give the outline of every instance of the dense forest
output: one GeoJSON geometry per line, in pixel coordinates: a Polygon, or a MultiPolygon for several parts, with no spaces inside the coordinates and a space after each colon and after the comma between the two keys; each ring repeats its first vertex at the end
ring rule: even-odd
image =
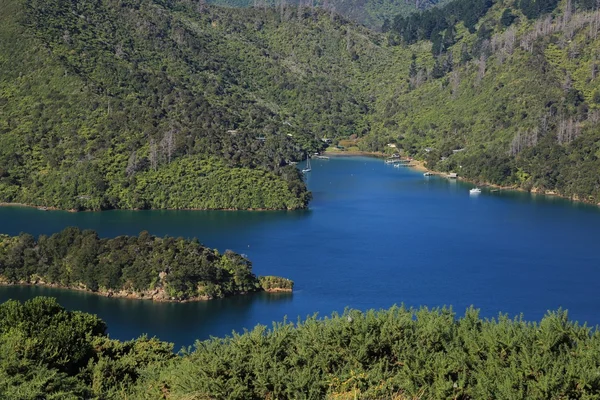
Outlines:
{"type": "Polygon", "coordinates": [[[387,85],[380,85],[370,124],[370,134],[356,144],[365,150],[384,149],[386,143],[394,143],[407,155],[425,160],[430,169],[456,172],[461,176],[479,183],[490,183],[545,193],[552,193],[594,203],[600,203],[600,80],[597,75],[600,62],[600,11],[588,1],[536,2],[539,12],[527,11],[527,1],[514,3],[501,1],[458,0],[441,8],[407,18],[398,17],[388,31],[389,43],[405,56],[396,71],[381,72],[387,85]]]}
{"type": "MultiPolygon", "coordinates": [[[[299,173],[289,162],[303,158],[306,151],[319,150],[323,143],[316,138],[316,130],[353,132],[361,126],[354,121],[364,108],[351,92],[324,72],[306,84],[301,73],[282,70],[283,55],[258,35],[263,12],[246,13],[197,6],[197,4],[143,0],[125,3],[47,0],[39,1],[1,0],[0,17],[0,200],[69,209],[150,208],[295,209],[306,207],[310,197],[299,173]],[[325,99],[313,95],[317,87],[330,88],[338,97],[325,99]],[[187,201],[176,197],[185,186],[187,201]]],[[[277,29],[272,12],[269,33],[277,29]]],[[[334,44],[344,39],[340,37],[330,39],[334,44]]]]}
{"type": "Polygon", "coordinates": [[[263,8],[270,7],[277,8],[284,7],[289,4],[312,9],[317,7],[331,13],[339,14],[373,29],[379,30],[389,17],[397,14],[407,16],[415,12],[428,9],[448,3],[451,0],[209,0],[208,3],[216,5],[234,7],[248,7],[263,8]]]}
{"type": "Polygon", "coordinates": [[[271,276],[257,278],[252,272],[252,263],[243,256],[227,250],[224,254],[201,245],[196,238],[192,240],[169,237],[159,238],[142,231],[138,237],[121,236],[110,239],[99,238],[96,232],[71,227],[50,236],[42,235],[37,239],[27,233],[16,236],[0,235],[0,282],[7,284],[41,284],[78,289],[118,296],[131,296],[156,300],[174,300],[179,301],[216,298],[262,290],[276,291],[281,290],[291,291],[294,283],[288,279],[271,276]]]}
{"type": "Polygon", "coordinates": [[[112,2],[0,0],[0,201],[70,209],[143,208],[251,209],[294,209],[306,207],[311,198],[299,172],[290,163],[324,147],[322,138],[342,139],[361,150],[382,151],[392,142],[404,155],[424,159],[432,170],[453,171],[473,181],[554,193],[589,202],[600,202],[600,81],[598,74],[600,63],[600,14],[588,0],[539,1],[457,0],[419,14],[390,16],[380,34],[324,9],[278,3],[278,7],[220,8],[202,2],[143,0],[112,2]]]}
{"type": "Polygon", "coordinates": [[[600,336],[598,331],[569,321],[565,311],[549,312],[538,324],[502,315],[495,319],[482,319],[476,309],[469,309],[458,319],[451,309],[411,309],[396,307],[383,311],[362,312],[353,310],[323,319],[312,317],[303,321],[275,323],[271,328],[260,326],[242,334],[196,342],[194,348],[173,354],[173,345],[145,337],[126,342],[111,340],[106,335],[106,326],[98,317],[84,313],[65,311],[53,298],[35,298],[24,303],[9,301],[0,306],[0,397],[14,399],[77,399],[81,398],[126,399],[370,399],[379,398],[402,399],[478,399],[487,398],[520,399],[592,399],[600,397],[600,336]]]}

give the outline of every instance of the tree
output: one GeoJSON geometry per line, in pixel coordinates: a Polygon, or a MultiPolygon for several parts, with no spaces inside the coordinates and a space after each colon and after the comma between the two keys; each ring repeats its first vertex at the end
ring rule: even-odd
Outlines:
{"type": "Polygon", "coordinates": [[[503,12],[500,20],[501,24],[505,27],[509,27],[514,21],[516,17],[512,14],[511,10],[507,8],[503,12]]]}

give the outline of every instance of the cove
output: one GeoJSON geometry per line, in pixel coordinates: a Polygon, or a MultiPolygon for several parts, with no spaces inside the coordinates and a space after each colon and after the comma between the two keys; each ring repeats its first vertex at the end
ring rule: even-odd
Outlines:
{"type": "Polygon", "coordinates": [[[600,279],[600,256],[597,247],[600,231],[600,212],[596,206],[574,203],[562,199],[517,192],[484,192],[478,197],[469,196],[470,185],[437,177],[426,178],[419,172],[404,168],[394,168],[377,159],[358,157],[312,160],[312,172],[307,174],[307,183],[314,197],[309,210],[290,212],[173,211],[120,211],[73,213],[18,207],[0,207],[0,233],[16,234],[23,231],[36,235],[52,233],[71,225],[97,230],[101,236],[109,237],[148,230],[151,234],[196,237],[203,243],[222,251],[229,249],[245,254],[252,260],[255,273],[280,275],[296,281],[294,294],[259,294],[205,302],[178,304],[106,298],[84,293],[33,287],[0,287],[0,302],[10,298],[25,299],[38,295],[54,295],[67,308],[96,313],[108,323],[111,337],[126,340],[145,334],[176,343],[176,348],[190,345],[197,339],[226,335],[259,324],[269,325],[286,317],[291,321],[318,313],[322,316],[350,307],[360,309],[387,308],[394,304],[437,306],[451,305],[459,315],[470,305],[480,308],[483,316],[493,317],[504,311],[512,316],[522,314],[528,320],[539,320],[548,309],[567,308],[572,319],[592,325],[600,324],[600,298],[597,294],[597,283],[600,279]]]}

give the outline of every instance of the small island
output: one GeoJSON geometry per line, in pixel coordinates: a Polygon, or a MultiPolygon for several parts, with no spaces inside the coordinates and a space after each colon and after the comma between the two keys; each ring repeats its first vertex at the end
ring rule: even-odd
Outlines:
{"type": "Polygon", "coordinates": [[[38,285],[86,291],[110,297],[120,297],[182,302],[214,299],[260,291],[273,292],[292,292],[293,282],[288,279],[272,276],[258,277],[252,273],[252,264],[246,257],[228,250],[222,254],[216,250],[205,247],[196,239],[189,239],[169,237],[160,238],[143,231],[137,236],[120,236],[112,239],[100,238],[95,231],[69,227],[50,236],[42,235],[36,240],[32,235],[23,233],[17,236],[0,235],[0,285],[38,285]]]}

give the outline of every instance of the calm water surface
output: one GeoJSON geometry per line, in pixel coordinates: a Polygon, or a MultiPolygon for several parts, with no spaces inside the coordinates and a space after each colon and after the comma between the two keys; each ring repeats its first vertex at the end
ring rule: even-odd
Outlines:
{"type": "Polygon", "coordinates": [[[484,316],[496,316],[500,311],[538,321],[548,309],[568,308],[571,318],[594,325],[600,324],[600,256],[598,244],[600,237],[600,210],[596,207],[577,204],[558,199],[512,192],[492,193],[484,191],[478,198],[469,196],[469,185],[436,177],[424,178],[421,173],[403,168],[393,168],[376,159],[355,157],[314,161],[307,182],[315,197],[308,211],[282,212],[113,211],[98,213],[45,212],[30,208],[0,207],[0,232],[14,234],[24,231],[34,234],[52,233],[71,225],[97,230],[101,236],[109,237],[148,230],[151,234],[197,237],[205,244],[222,250],[229,249],[245,254],[253,261],[256,274],[274,274],[292,278],[296,284],[294,294],[261,294],[190,304],[159,304],[138,300],[110,299],[88,294],[51,289],[23,287],[0,288],[0,301],[10,298],[25,299],[38,295],[53,295],[66,307],[99,314],[108,324],[111,337],[129,340],[144,333],[177,343],[177,348],[211,336],[222,336],[260,323],[268,325],[287,316],[292,320],[316,313],[323,315],[349,307],[361,309],[387,308],[394,304],[438,306],[451,304],[460,315],[470,304],[480,308],[484,316]]]}

